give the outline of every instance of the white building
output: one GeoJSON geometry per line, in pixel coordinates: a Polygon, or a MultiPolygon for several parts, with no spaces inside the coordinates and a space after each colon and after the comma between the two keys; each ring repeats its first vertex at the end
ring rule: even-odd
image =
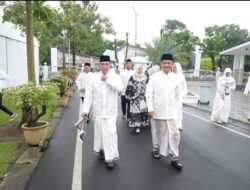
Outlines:
{"type": "Polygon", "coordinates": [[[250,41],[247,42],[226,50],[225,50],[221,52],[220,51],[220,55],[233,55],[234,57],[233,72],[233,76],[235,79],[237,85],[243,85],[243,79],[244,67],[245,55],[250,55],[250,41]]]}
{"type": "MultiPolygon", "coordinates": [[[[147,65],[149,63],[147,55],[144,50],[143,48],[135,48],[134,46],[130,46],[128,47],[127,58],[131,59],[134,65],[139,64],[143,64],[147,65]]],[[[119,69],[124,69],[125,58],[126,54],[126,46],[124,45],[120,47],[117,50],[118,63],[119,69]]],[[[107,49],[103,54],[105,55],[109,55],[112,62],[116,62],[115,57],[115,52],[116,51],[107,49]]]]}
{"type": "MultiPolygon", "coordinates": [[[[27,59],[26,46],[26,42],[25,33],[22,37],[21,35],[21,31],[19,29],[15,29],[13,24],[8,22],[6,22],[2,23],[2,18],[3,12],[1,8],[0,11],[0,70],[4,71],[5,72],[10,76],[12,80],[11,85],[14,86],[26,83],[28,82],[27,59]]],[[[38,84],[39,80],[39,46],[38,42],[34,37],[34,53],[35,69],[36,81],[38,84]]]]}

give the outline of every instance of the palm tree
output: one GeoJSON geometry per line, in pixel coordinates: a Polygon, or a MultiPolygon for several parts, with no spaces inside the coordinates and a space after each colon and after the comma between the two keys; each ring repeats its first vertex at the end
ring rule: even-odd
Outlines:
{"type": "Polygon", "coordinates": [[[182,56],[183,52],[181,50],[181,46],[177,44],[176,43],[171,37],[157,37],[152,39],[153,43],[153,45],[152,45],[149,43],[145,43],[146,48],[145,50],[149,58],[149,60],[153,62],[154,63],[159,64],[160,59],[163,53],[171,53],[176,57],[182,56]]]}

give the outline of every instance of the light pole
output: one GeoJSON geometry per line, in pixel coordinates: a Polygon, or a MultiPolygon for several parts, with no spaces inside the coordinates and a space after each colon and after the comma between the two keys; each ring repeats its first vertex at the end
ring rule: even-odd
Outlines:
{"type": "Polygon", "coordinates": [[[135,58],[136,56],[136,51],[137,37],[137,17],[138,15],[136,11],[135,10],[134,6],[133,5],[133,10],[135,14],[135,58]]]}
{"type": "Polygon", "coordinates": [[[69,68],[70,66],[70,37],[69,40],[69,48],[68,46],[69,50],[69,55],[68,60],[69,68]]]}

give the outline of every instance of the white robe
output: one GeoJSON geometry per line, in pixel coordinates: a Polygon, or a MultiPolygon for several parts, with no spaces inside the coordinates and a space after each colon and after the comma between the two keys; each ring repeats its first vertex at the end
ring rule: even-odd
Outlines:
{"type": "MultiPolygon", "coordinates": [[[[248,79],[244,92],[244,94],[250,96],[250,77],[249,75],[248,79]]],[[[250,109],[247,117],[248,120],[250,120],[250,109]]]]}
{"type": "Polygon", "coordinates": [[[229,115],[230,111],[231,103],[231,91],[235,89],[236,86],[235,81],[232,77],[225,77],[225,72],[224,75],[219,78],[218,81],[217,86],[217,90],[214,102],[212,113],[210,117],[210,120],[214,122],[220,122],[218,123],[225,122],[225,124],[228,120],[229,115]],[[225,94],[225,86],[227,82],[231,83],[228,85],[230,94],[228,95],[225,94]],[[224,97],[224,99],[221,98],[222,94],[224,97]]]}
{"type": "Polygon", "coordinates": [[[80,92],[80,97],[84,97],[86,92],[87,86],[91,80],[91,78],[95,75],[91,72],[87,72],[89,73],[83,72],[81,72],[78,76],[76,80],[76,85],[80,92]],[[80,91],[81,88],[85,88],[85,91],[83,92],[80,91]]]}
{"type": "Polygon", "coordinates": [[[185,76],[182,71],[181,65],[179,63],[175,63],[176,67],[176,74],[175,72],[176,76],[180,79],[179,80],[180,97],[177,102],[177,115],[176,122],[177,126],[179,129],[183,129],[182,121],[183,119],[183,99],[185,95],[186,95],[188,91],[187,89],[187,85],[186,81],[185,76]]]}
{"type": "Polygon", "coordinates": [[[125,94],[128,82],[130,78],[134,73],[135,75],[135,71],[134,70],[130,70],[124,69],[126,70],[121,70],[121,73],[120,71],[119,75],[122,81],[124,86],[121,94],[123,96],[125,96],[125,94]]]}
{"type": "Polygon", "coordinates": [[[109,71],[107,75],[108,77],[106,81],[101,81],[102,74],[101,72],[97,73],[92,79],[87,87],[84,104],[83,105],[83,112],[89,113],[90,107],[92,107],[92,110],[94,122],[94,151],[99,153],[102,148],[104,151],[106,161],[111,161],[119,157],[117,137],[116,120],[118,113],[118,92],[121,92],[123,88],[122,82],[119,76],[113,72],[109,71]]]}
{"type": "Polygon", "coordinates": [[[146,97],[148,109],[149,112],[154,111],[154,116],[152,120],[151,132],[152,134],[153,149],[159,149],[160,154],[167,157],[170,153],[177,158],[179,155],[179,148],[180,136],[178,128],[175,123],[177,112],[177,102],[180,97],[180,88],[177,76],[172,73],[166,74],[162,71],[155,73],[150,77],[146,90],[146,97]]]}

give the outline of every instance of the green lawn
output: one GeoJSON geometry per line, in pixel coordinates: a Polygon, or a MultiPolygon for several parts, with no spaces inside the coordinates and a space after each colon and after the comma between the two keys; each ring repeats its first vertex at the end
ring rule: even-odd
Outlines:
{"type": "MultiPolygon", "coordinates": [[[[16,108],[16,107],[9,102],[7,102],[3,97],[3,105],[13,112],[14,113],[18,113],[18,117],[13,121],[11,122],[20,122],[22,113],[21,114],[21,109],[16,108]]],[[[51,106],[48,107],[47,110],[46,114],[42,117],[41,116],[40,120],[45,120],[51,116],[51,115],[55,110],[57,106],[53,106],[53,105],[57,105],[57,100],[53,101],[51,101],[50,104],[51,106]]],[[[8,122],[10,118],[8,114],[7,114],[1,110],[0,111],[0,126],[8,122]]]]}
{"type": "Polygon", "coordinates": [[[0,142],[0,181],[2,180],[4,176],[8,171],[10,168],[11,163],[15,160],[18,152],[18,149],[22,143],[21,141],[12,141],[10,142],[0,142]]]}

